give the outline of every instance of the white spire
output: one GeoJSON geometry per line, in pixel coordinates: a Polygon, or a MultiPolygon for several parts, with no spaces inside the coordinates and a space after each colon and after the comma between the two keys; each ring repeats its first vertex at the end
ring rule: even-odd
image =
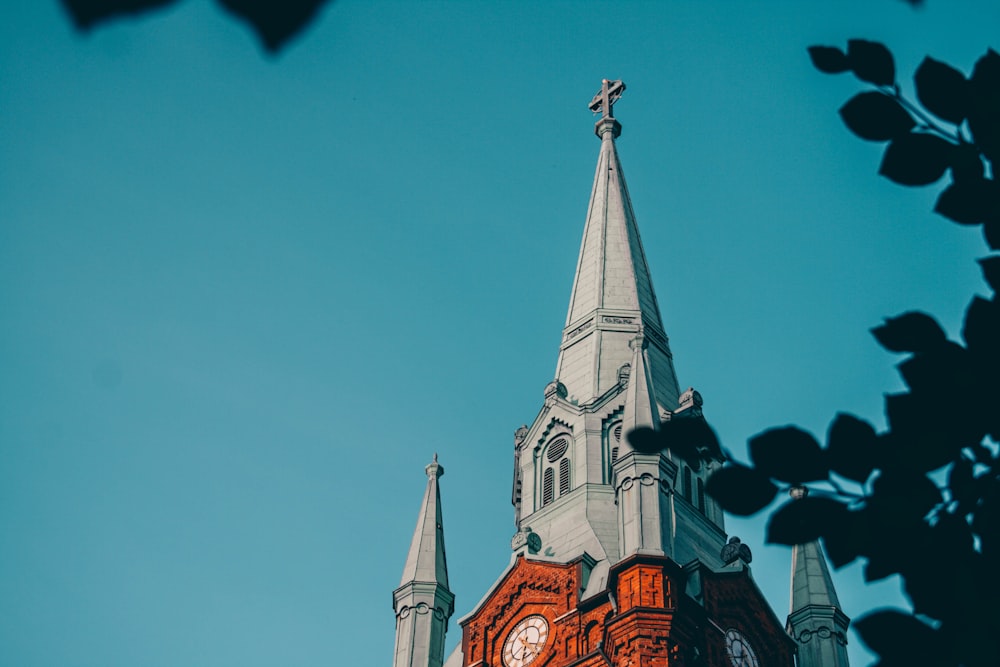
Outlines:
{"type": "MultiPolygon", "coordinates": [[[[612,481],[615,487],[618,513],[620,554],[622,558],[635,554],[672,555],[671,532],[669,526],[670,508],[667,494],[663,491],[671,487],[677,467],[661,453],[641,454],[628,447],[614,465],[612,481]]],[[[631,369],[623,409],[623,432],[627,433],[639,427],[655,428],[659,427],[659,414],[653,397],[655,392],[646,361],[646,339],[639,333],[630,342],[632,353],[631,369]]]]}
{"type": "Polygon", "coordinates": [[[438,480],[444,473],[444,469],[437,461],[436,453],[432,462],[425,467],[428,480],[425,494],[419,513],[416,527],[402,575],[400,586],[412,581],[439,583],[447,589],[448,583],[440,495],[438,480]]]}
{"type": "Polygon", "coordinates": [[[640,334],[632,339],[629,344],[633,352],[630,368],[629,382],[626,392],[623,416],[623,432],[627,433],[639,427],[646,427],[657,428],[660,422],[659,413],[655,400],[655,391],[646,360],[647,340],[640,334]]]}
{"type": "MultiPolygon", "coordinates": [[[[808,543],[794,546],[792,552],[792,568],[790,603],[790,611],[786,624],[786,630],[798,644],[798,658],[797,663],[799,667],[849,667],[846,645],[847,641],[846,633],[850,620],[841,609],[825,557],[817,540],[808,543]]],[[[808,494],[806,487],[795,487],[790,490],[790,495],[797,500],[808,494]]]]}
{"type": "Polygon", "coordinates": [[[449,590],[438,479],[444,474],[444,468],[438,465],[436,453],[432,463],[426,466],[427,485],[400,585],[393,594],[393,605],[396,616],[396,635],[393,667],[441,667],[443,663],[444,644],[448,621],[454,610],[454,595],[449,590]]]}
{"type": "Polygon", "coordinates": [[[601,147],[555,376],[567,387],[570,398],[582,404],[602,395],[618,382],[618,371],[630,358],[628,342],[638,331],[643,331],[650,345],[649,358],[651,375],[657,390],[656,400],[669,410],[676,407],[679,393],[668,344],[614,139],[621,133],[621,125],[614,118],[604,117],[595,125],[595,132],[601,139],[601,147]]]}

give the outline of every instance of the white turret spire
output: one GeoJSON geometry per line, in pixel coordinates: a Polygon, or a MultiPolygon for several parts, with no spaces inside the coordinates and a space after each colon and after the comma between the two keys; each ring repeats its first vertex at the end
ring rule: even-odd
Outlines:
{"type": "MultiPolygon", "coordinates": [[[[823,552],[818,541],[793,546],[790,611],[785,628],[798,645],[798,667],[849,667],[847,652],[847,630],[850,620],[842,611],[823,552]]],[[[804,497],[809,490],[804,487],[794,487],[789,494],[796,499],[804,497]]]]}
{"type": "Polygon", "coordinates": [[[396,616],[396,635],[393,667],[441,667],[443,663],[444,644],[448,621],[454,610],[454,596],[449,589],[444,541],[440,494],[438,480],[445,472],[435,456],[432,463],[426,466],[427,485],[407,559],[403,569],[401,584],[393,594],[393,605],[396,616]]]}

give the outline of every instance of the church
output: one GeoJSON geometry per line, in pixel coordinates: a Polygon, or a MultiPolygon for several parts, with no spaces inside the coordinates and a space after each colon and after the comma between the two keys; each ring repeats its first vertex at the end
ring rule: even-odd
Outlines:
{"type": "Polygon", "coordinates": [[[657,428],[662,421],[702,416],[702,398],[693,388],[681,391],[616,146],[622,127],[612,112],[625,87],[621,81],[605,81],[589,107],[601,116],[594,127],[601,146],[553,381],[545,389],[544,402],[533,422],[515,431],[512,496],[517,521],[509,564],[470,612],[451,628],[462,636],[452,655],[444,656],[445,636],[454,608],[454,593],[449,589],[439,481],[444,469],[436,458],[426,468],[426,488],[399,587],[392,593],[396,624],[394,667],[847,667],[846,635],[849,619],[841,609],[822,550],[816,542],[793,548],[791,605],[784,624],[764,597],[749,571],[750,549],[725,533],[722,509],[704,491],[705,481],[722,459],[694,467],[669,451],[644,453],[632,450],[625,435],[637,427],[657,428]]]}

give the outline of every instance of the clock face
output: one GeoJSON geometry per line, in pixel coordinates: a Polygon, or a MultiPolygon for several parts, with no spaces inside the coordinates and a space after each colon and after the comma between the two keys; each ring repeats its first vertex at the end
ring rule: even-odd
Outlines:
{"type": "Polygon", "coordinates": [[[734,667],[759,667],[757,656],[754,652],[747,639],[741,633],[734,629],[727,630],[725,637],[727,653],[734,667]]]}
{"type": "Polygon", "coordinates": [[[548,637],[548,624],[544,617],[537,615],[532,615],[522,620],[515,626],[508,636],[504,644],[502,657],[505,667],[525,667],[533,662],[543,650],[548,637]]]}

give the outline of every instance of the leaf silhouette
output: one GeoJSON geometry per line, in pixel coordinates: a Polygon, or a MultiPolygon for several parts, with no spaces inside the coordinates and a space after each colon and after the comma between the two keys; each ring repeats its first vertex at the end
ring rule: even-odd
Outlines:
{"type": "Polygon", "coordinates": [[[742,516],[749,516],[764,508],[771,502],[778,490],[777,486],[765,475],[751,468],[737,464],[729,464],[711,474],[706,484],[706,493],[716,500],[725,511],[742,516]]]}
{"type": "MultiPolygon", "coordinates": [[[[217,4],[234,16],[246,22],[254,31],[267,51],[277,52],[314,19],[320,8],[331,0],[284,0],[280,1],[256,0],[216,0],[217,4]]],[[[173,4],[178,0],[61,0],[76,25],[83,30],[105,21],[141,13],[173,4]]]]}
{"type": "Polygon", "coordinates": [[[891,52],[881,43],[857,39],[848,41],[847,58],[853,71],[860,80],[877,85],[891,86],[895,80],[895,69],[894,62],[891,52]]]}
{"type": "Polygon", "coordinates": [[[925,352],[935,349],[947,341],[945,332],[933,317],[918,311],[910,311],[893,318],[886,318],[885,324],[871,329],[871,332],[881,345],[888,350],[895,352],[925,352]]]}
{"type": "Polygon", "coordinates": [[[893,469],[883,471],[873,482],[873,495],[878,496],[883,516],[890,515],[893,522],[900,525],[918,522],[932,509],[944,501],[941,492],[933,481],[926,475],[908,470],[893,469]]]}
{"type": "Polygon", "coordinates": [[[995,182],[981,177],[977,179],[957,180],[940,194],[934,207],[934,211],[960,224],[978,224],[1000,220],[1000,191],[995,182]]]}
{"type": "Polygon", "coordinates": [[[828,467],[824,453],[816,439],[810,434],[795,427],[790,426],[766,431],[752,438],[748,444],[750,456],[760,472],[783,481],[798,483],[827,479],[828,467]]]}
{"type": "Polygon", "coordinates": [[[870,476],[875,465],[878,437],[873,426],[867,422],[845,413],[839,413],[831,424],[827,439],[827,456],[831,470],[844,477],[862,483],[870,476]]]}
{"type": "Polygon", "coordinates": [[[140,14],[175,3],[178,0],[61,0],[66,10],[78,28],[88,29],[99,23],[114,18],[140,14]]]}
{"type": "Polygon", "coordinates": [[[771,515],[767,528],[766,542],[791,546],[814,541],[825,535],[829,527],[837,525],[844,520],[847,510],[845,504],[829,498],[808,496],[797,500],[789,500],[771,515]]]}
{"type": "Polygon", "coordinates": [[[629,443],[635,451],[646,454],[658,452],[665,448],[666,443],[659,432],[649,427],[639,427],[629,432],[626,437],[629,443]]]}
{"type": "Polygon", "coordinates": [[[984,277],[995,293],[1000,293],[1000,256],[996,255],[978,260],[984,277]]]}
{"type": "Polygon", "coordinates": [[[962,335],[972,353],[978,357],[980,361],[993,361],[998,354],[997,347],[1000,340],[1000,304],[977,296],[971,302],[966,312],[962,335]]]}
{"type": "Polygon", "coordinates": [[[838,112],[849,129],[863,139],[874,141],[887,141],[908,133],[916,124],[912,118],[896,100],[889,96],[879,92],[865,92],[852,97],[838,112]]]}
{"type": "Polygon", "coordinates": [[[968,81],[962,73],[945,63],[926,57],[917,70],[914,77],[918,99],[924,107],[939,118],[954,124],[960,124],[967,114],[970,104],[968,81]]]}
{"type": "Polygon", "coordinates": [[[924,133],[911,133],[894,138],[886,149],[879,171],[880,174],[901,185],[917,186],[930,184],[941,178],[950,165],[951,156],[954,145],[935,135],[924,133]]]}
{"type": "Polygon", "coordinates": [[[898,610],[890,610],[877,611],[857,619],[854,625],[863,642],[873,651],[879,654],[883,660],[891,664],[933,665],[940,651],[935,630],[912,615],[898,610]]]}
{"type": "Polygon", "coordinates": [[[989,247],[994,250],[1000,250],[1000,220],[985,222],[983,230],[985,238],[989,247]]]}
{"type": "Polygon", "coordinates": [[[994,162],[1000,159],[1000,54],[990,49],[976,64],[969,80],[971,102],[968,117],[969,126],[973,134],[975,143],[987,158],[994,162]]]}
{"type": "Polygon", "coordinates": [[[851,67],[846,55],[841,49],[835,47],[821,46],[810,46],[808,52],[813,64],[817,69],[824,73],[833,74],[849,71],[851,67]]]}
{"type": "Polygon", "coordinates": [[[957,503],[957,514],[964,515],[973,509],[978,498],[978,494],[973,472],[973,462],[963,456],[956,461],[949,472],[948,483],[951,499],[957,503]]]}

